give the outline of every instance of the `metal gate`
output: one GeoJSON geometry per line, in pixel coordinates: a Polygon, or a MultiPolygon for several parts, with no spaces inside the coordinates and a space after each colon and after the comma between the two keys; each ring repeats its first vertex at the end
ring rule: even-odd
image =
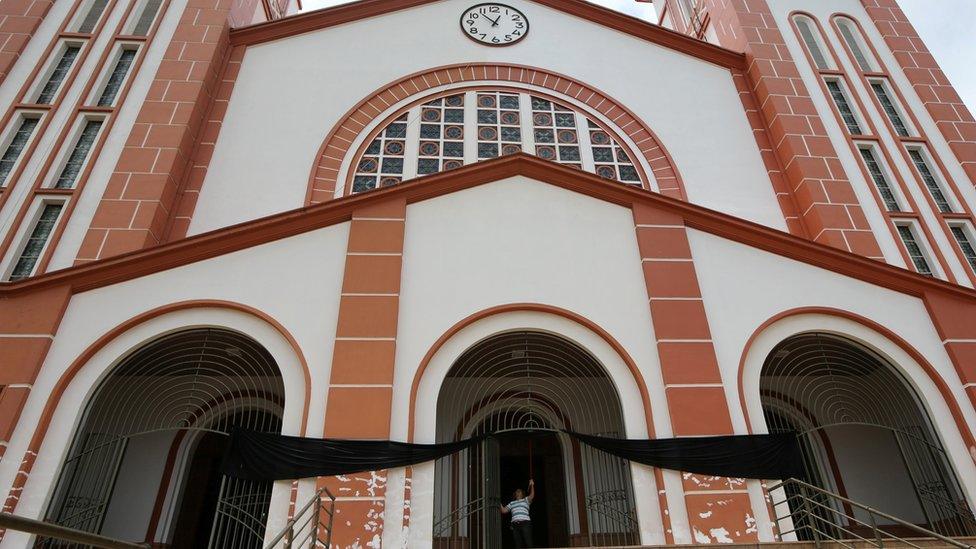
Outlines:
{"type": "MultiPolygon", "coordinates": [[[[45,520],[88,532],[104,534],[109,522],[125,524],[126,498],[135,492],[158,492],[154,515],[148,522],[147,530],[131,541],[156,541],[156,531],[163,531],[163,543],[180,527],[175,512],[186,495],[186,478],[199,442],[207,432],[226,436],[234,426],[267,432],[280,432],[284,390],[276,364],[264,348],[243,335],[220,329],[195,329],[169,335],[152,342],[122,361],[120,365],[102,382],[87,405],[68,458],[64,461],[45,520]],[[140,466],[157,465],[162,458],[175,465],[169,475],[164,468],[159,487],[126,486],[139,476],[140,466]],[[155,520],[168,509],[169,523],[160,525],[155,520]],[[153,443],[169,447],[169,456],[154,450],[153,443]],[[163,495],[169,503],[167,509],[159,510],[163,495]]],[[[272,483],[243,481],[221,477],[212,524],[208,525],[210,548],[260,548],[263,540],[272,483]]],[[[66,542],[39,537],[35,547],[76,547],[66,542]]]]}
{"type": "MultiPolygon", "coordinates": [[[[830,334],[812,333],[795,336],[778,345],[767,360],[761,376],[760,391],[769,432],[797,431],[799,435],[808,482],[827,491],[842,493],[841,479],[842,471],[834,458],[835,452],[831,445],[831,434],[843,429],[860,429],[863,434],[877,433],[880,441],[887,439],[894,451],[876,450],[875,462],[862,465],[876,470],[882,460],[890,468],[897,464],[903,468],[904,480],[910,485],[927,528],[951,537],[976,535],[976,524],[951,463],[918,397],[902,378],[879,356],[858,344],[830,334]]],[[[825,523],[835,519],[836,515],[824,509],[821,521],[825,523]]],[[[824,508],[838,504],[824,500],[824,508]]]]}
{"type": "Polygon", "coordinates": [[[557,533],[570,546],[614,546],[638,544],[639,538],[629,462],[575,442],[558,429],[568,429],[618,438],[624,430],[621,409],[614,385],[598,362],[582,348],[555,335],[531,332],[511,332],[489,338],[469,349],[456,361],[443,384],[437,405],[437,436],[439,443],[473,436],[499,434],[502,438],[491,437],[464,451],[440,459],[435,463],[434,546],[440,549],[496,549],[504,546],[506,520],[498,509],[510,494],[501,494],[501,455],[542,432],[557,439],[559,458],[548,456],[559,465],[560,501],[546,501],[546,505],[558,506],[567,531],[557,533]]]}

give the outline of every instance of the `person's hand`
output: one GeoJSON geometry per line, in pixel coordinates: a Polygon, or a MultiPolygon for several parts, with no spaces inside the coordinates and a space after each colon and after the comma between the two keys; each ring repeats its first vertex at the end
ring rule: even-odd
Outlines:
{"type": "Polygon", "coordinates": [[[528,486],[534,486],[534,480],[532,479],[530,479],[528,484],[530,485],[528,486]]]}

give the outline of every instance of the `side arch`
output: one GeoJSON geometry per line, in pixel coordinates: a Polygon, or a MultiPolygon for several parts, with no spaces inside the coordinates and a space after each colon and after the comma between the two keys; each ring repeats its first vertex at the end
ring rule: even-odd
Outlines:
{"type": "MultiPolygon", "coordinates": [[[[83,393],[82,400],[86,401],[93,395],[101,381],[133,350],[177,329],[194,326],[172,316],[182,313],[208,309],[225,314],[229,312],[244,313],[247,320],[265,326],[268,332],[280,337],[292,356],[292,361],[278,361],[279,367],[283,367],[285,363],[292,362],[291,375],[301,375],[301,391],[300,404],[290,415],[299,418],[298,434],[305,434],[310,397],[311,379],[307,361],[296,340],[284,326],[268,314],[244,304],[219,300],[193,300],[169,304],[143,313],[131,318],[105,333],[78,355],[60,376],[51,389],[40,413],[17,474],[4,504],[3,512],[12,512],[16,509],[33,470],[39,454],[66,394],[72,388],[72,384],[101,353],[111,350],[112,357],[104,360],[108,365],[78,390],[83,393]],[[173,318],[172,326],[154,327],[141,335],[138,330],[149,327],[153,321],[161,322],[173,318]],[[129,335],[133,341],[123,341],[129,335]]],[[[34,497],[32,508],[24,511],[28,517],[42,512],[48,498],[44,497],[42,502],[34,497]]],[[[62,456],[45,460],[45,467],[59,466],[62,456]]],[[[275,510],[285,503],[277,492],[272,504],[275,510]]],[[[37,488],[49,494],[51,486],[37,488]]],[[[76,425],[72,421],[69,431],[74,432],[76,425]]]]}
{"type": "Polygon", "coordinates": [[[652,172],[661,193],[678,199],[687,200],[680,175],[670,155],[653,132],[632,112],[602,92],[568,76],[534,67],[511,64],[476,63],[439,67],[409,75],[379,89],[349,110],[327,136],[317,154],[310,175],[305,205],[317,204],[332,199],[338,185],[344,185],[345,181],[338,181],[343,165],[358,137],[380,117],[392,114],[389,109],[404,100],[436,88],[483,82],[505,83],[543,88],[578,101],[613,123],[635,145],[652,172]]]}
{"type": "Polygon", "coordinates": [[[863,346],[886,361],[918,395],[924,410],[932,420],[939,438],[951,458],[971,502],[976,499],[972,481],[976,478],[976,446],[965,415],[947,381],[925,357],[902,337],[872,320],[848,311],[825,307],[803,307],[782,312],[772,317],[757,328],[745,345],[740,360],[737,383],[740,402],[748,431],[752,433],[764,426],[762,406],[759,397],[760,377],[768,356],[776,345],[795,335],[816,332],[837,335],[863,346]]]}

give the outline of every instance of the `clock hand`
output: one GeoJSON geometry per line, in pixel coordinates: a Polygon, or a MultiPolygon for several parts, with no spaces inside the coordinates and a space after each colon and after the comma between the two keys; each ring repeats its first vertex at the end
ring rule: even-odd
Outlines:
{"type": "Polygon", "coordinates": [[[498,26],[498,21],[499,21],[501,16],[498,16],[495,20],[491,20],[491,18],[486,16],[486,18],[492,21],[492,26],[494,27],[498,26]]]}

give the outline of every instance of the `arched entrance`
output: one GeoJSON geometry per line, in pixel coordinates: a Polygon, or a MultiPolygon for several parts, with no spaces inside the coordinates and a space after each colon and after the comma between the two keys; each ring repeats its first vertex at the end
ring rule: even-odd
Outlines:
{"type": "Polygon", "coordinates": [[[437,403],[437,442],[446,442],[484,434],[499,433],[470,450],[440,459],[435,466],[433,543],[436,547],[493,549],[512,546],[510,533],[497,507],[509,501],[516,486],[524,489],[530,477],[536,479],[536,499],[531,510],[536,547],[629,545],[638,543],[638,531],[629,463],[578,444],[559,430],[563,429],[612,437],[624,437],[623,416],[615,386],[599,362],[577,344],[546,332],[506,332],[487,338],[465,351],[454,363],[441,386],[437,403]]]}
{"type": "MultiPolygon", "coordinates": [[[[230,330],[210,328],[177,331],[143,346],[127,357],[103,380],[89,400],[63,465],[46,516],[48,521],[125,540],[142,541],[174,547],[261,547],[273,485],[226,478],[218,473],[226,434],[235,427],[280,433],[285,390],[278,367],[269,352],[251,338],[230,330]]],[[[53,540],[38,539],[37,547],[57,546],[53,540]]]]}
{"type": "MultiPolygon", "coordinates": [[[[968,536],[976,533],[976,525],[950,461],[917,394],[886,360],[866,347],[845,338],[825,333],[805,333],[788,338],[775,347],[765,361],[760,379],[760,393],[764,416],[770,432],[795,431],[799,433],[808,481],[825,489],[948,536],[968,536]]],[[[840,515],[823,510],[823,522],[837,524],[840,515]]],[[[853,530],[859,529],[854,522],[844,519],[838,525],[853,530]]],[[[852,508],[836,510],[862,519],[852,508]]]]}

